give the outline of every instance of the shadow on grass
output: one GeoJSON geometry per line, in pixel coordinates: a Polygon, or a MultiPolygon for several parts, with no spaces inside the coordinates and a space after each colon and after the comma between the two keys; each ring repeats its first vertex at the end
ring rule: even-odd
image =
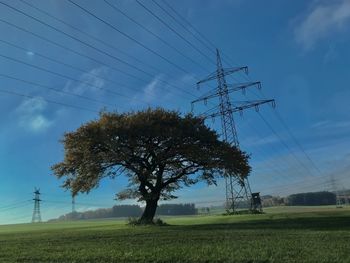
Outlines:
{"type": "Polygon", "coordinates": [[[315,230],[313,231],[322,230],[333,231],[350,230],[350,217],[338,216],[332,216],[328,217],[316,217],[294,218],[272,219],[263,219],[253,220],[245,222],[234,222],[230,223],[210,224],[186,225],[187,226],[172,225],[178,229],[189,230],[198,230],[202,231],[209,230],[226,230],[230,229],[243,230],[255,230],[259,229],[264,230],[268,229],[273,230],[315,230]]]}

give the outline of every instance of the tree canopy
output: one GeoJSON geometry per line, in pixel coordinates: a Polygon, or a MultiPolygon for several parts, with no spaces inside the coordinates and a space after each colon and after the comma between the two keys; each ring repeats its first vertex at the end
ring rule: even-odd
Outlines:
{"type": "Polygon", "coordinates": [[[146,203],[146,207],[141,218],[141,222],[149,222],[153,220],[159,200],[175,198],[174,191],[184,186],[189,186],[203,180],[209,184],[215,184],[218,177],[228,174],[243,177],[247,176],[251,170],[248,161],[249,157],[243,152],[225,142],[219,140],[218,134],[206,126],[203,119],[189,114],[183,116],[179,113],[174,111],[167,111],[159,108],[127,113],[102,112],[97,120],[91,121],[72,132],[66,133],[62,141],[65,151],[64,160],[52,167],[55,174],[58,178],[65,178],[63,187],[70,189],[74,195],[80,192],[88,192],[99,185],[101,179],[107,177],[114,178],[119,175],[128,176],[129,186],[123,191],[117,194],[118,199],[135,198],[146,203]]]}

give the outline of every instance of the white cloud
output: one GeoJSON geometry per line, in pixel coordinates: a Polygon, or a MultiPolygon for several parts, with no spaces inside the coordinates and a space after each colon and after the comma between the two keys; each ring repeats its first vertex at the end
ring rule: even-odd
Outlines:
{"type": "Polygon", "coordinates": [[[96,93],[100,93],[103,88],[105,85],[105,81],[102,77],[107,74],[107,68],[105,67],[99,67],[91,70],[87,73],[83,73],[79,78],[80,83],[73,81],[67,81],[67,82],[64,88],[64,91],[72,92],[76,94],[82,95],[82,94],[91,92],[96,93]]]}
{"type": "Polygon", "coordinates": [[[143,93],[137,94],[133,97],[134,104],[135,103],[140,103],[141,101],[145,103],[150,104],[154,102],[159,102],[159,98],[162,98],[162,102],[166,98],[168,93],[166,95],[164,92],[164,88],[167,88],[167,85],[162,82],[162,75],[157,75],[145,86],[143,87],[142,92],[143,93]]]}
{"type": "Polygon", "coordinates": [[[143,91],[143,98],[146,102],[150,102],[155,98],[157,90],[157,88],[159,84],[159,80],[158,78],[154,78],[148,85],[147,84],[143,91]]]}
{"type": "Polygon", "coordinates": [[[35,53],[31,51],[27,51],[26,54],[28,57],[32,57],[36,54],[35,53]]]}
{"type": "Polygon", "coordinates": [[[53,121],[44,116],[44,112],[47,106],[47,102],[40,97],[28,99],[23,102],[19,106],[16,111],[19,116],[19,124],[20,126],[33,132],[39,132],[47,130],[53,123],[53,121]]]}
{"type": "Polygon", "coordinates": [[[301,45],[307,50],[312,48],[316,43],[322,39],[330,36],[338,31],[338,32],[345,28],[345,26],[350,20],[350,0],[337,0],[333,1],[317,1],[313,7],[310,11],[299,23],[295,29],[295,34],[296,42],[301,45]]]}
{"type": "Polygon", "coordinates": [[[311,125],[311,128],[322,129],[327,129],[331,130],[339,128],[350,128],[350,121],[345,120],[341,121],[336,121],[324,120],[315,123],[311,125]]]}
{"type": "MultiPolygon", "coordinates": [[[[155,76],[152,80],[141,89],[140,92],[134,95],[132,103],[133,105],[144,104],[153,104],[161,107],[174,108],[184,108],[179,104],[182,104],[182,100],[186,95],[185,91],[191,92],[191,87],[195,92],[195,85],[194,87],[195,80],[192,75],[187,74],[171,79],[167,76],[160,74],[155,76]],[[176,95],[177,99],[174,99],[176,95]]],[[[190,109],[190,103],[188,103],[189,107],[190,109]]],[[[188,102],[188,99],[185,100],[188,102]]]]}
{"type": "Polygon", "coordinates": [[[261,146],[269,145],[275,143],[279,141],[279,139],[277,136],[273,135],[268,135],[270,136],[260,137],[254,136],[246,138],[242,141],[242,146],[243,144],[245,148],[261,146]]]}

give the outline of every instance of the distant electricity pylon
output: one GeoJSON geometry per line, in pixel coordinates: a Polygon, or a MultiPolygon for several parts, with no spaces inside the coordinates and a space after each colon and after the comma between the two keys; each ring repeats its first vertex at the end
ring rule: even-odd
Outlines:
{"type": "MultiPolygon", "coordinates": [[[[229,94],[233,92],[240,91],[244,93],[246,88],[253,87],[261,88],[261,82],[251,82],[231,84],[227,84],[226,81],[225,76],[242,71],[246,74],[248,74],[248,66],[229,68],[223,68],[219,51],[220,50],[216,49],[217,59],[217,69],[206,78],[196,83],[198,87],[203,83],[214,80],[217,80],[217,87],[206,94],[191,102],[192,109],[195,103],[202,101],[207,104],[208,99],[219,98],[219,104],[216,106],[201,114],[204,119],[220,117],[221,119],[221,127],[224,141],[225,141],[239,148],[239,143],[233,115],[234,112],[238,112],[242,114],[243,110],[254,107],[257,112],[259,109],[259,105],[269,103],[275,108],[275,102],[273,99],[267,100],[241,101],[235,102],[231,102],[229,94]]],[[[243,178],[235,174],[225,174],[226,200],[226,207],[229,212],[234,212],[242,205],[247,203],[251,210],[261,210],[261,202],[259,193],[252,193],[250,187],[249,182],[247,177],[243,178]]]]}
{"type": "Polygon", "coordinates": [[[337,208],[341,208],[343,204],[339,194],[338,188],[336,184],[336,181],[333,174],[331,174],[331,176],[329,177],[331,177],[330,181],[332,190],[330,191],[333,191],[336,196],[336,206],[337,208]]]}
{"type": "Polygon", "coordinates": [[[40,203],[42,200],[40,198],[40,189],[35,188],[34,195],[35,193],[34,199],[33,197],[34,202],[34,206],[32,218],[32,223],[40,222],[42,221],[41,217],[40,208],[40,203]]]}

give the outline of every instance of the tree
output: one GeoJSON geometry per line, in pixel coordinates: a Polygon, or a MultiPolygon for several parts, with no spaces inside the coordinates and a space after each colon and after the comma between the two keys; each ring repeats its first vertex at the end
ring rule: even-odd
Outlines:
{"type": "Polygon", "coordinates": [[[65,151],[64,160],[52,167],[55,175],[59,178],[65,177],[63,187],[71,190],[74,196],[79,192],[88,192],[99,185],[100,180],[106,177],[114,178],[119,175],[124,175],[128,177],[129,183],[128,188],[116,195],[120,199],[136,198],[147,203],[140,220],[141,223],[151,223],[156,211],[158,201],[176,198],[172,193],[183,186],[189,186],[203,180],[209,184],[215,184],[217,177],[232,174],[243,177],[247,176],[251,170],[248,164],[249,156],[227,143],[220,141],[216,132],[205,126],[204,120],[191,114],[182,116],[177,112],[160,109],[148,109],[143,111],[120,114],[114,113],[102,112],[99,119],[90,122],[82,126],[73,132],[66,133],[62,141],[65,151]]]}
{"type": "Polygon", "coordinates": [[[293,194],[287,197],[287,205],[293,206],[299,205],[303,206],[304,205],[311,205],[309,206],[316,205],[331,205],[336,204],[336,194],[330,192],[324,191],[322,192],[311,192],[303,193],[293,194]]]}

